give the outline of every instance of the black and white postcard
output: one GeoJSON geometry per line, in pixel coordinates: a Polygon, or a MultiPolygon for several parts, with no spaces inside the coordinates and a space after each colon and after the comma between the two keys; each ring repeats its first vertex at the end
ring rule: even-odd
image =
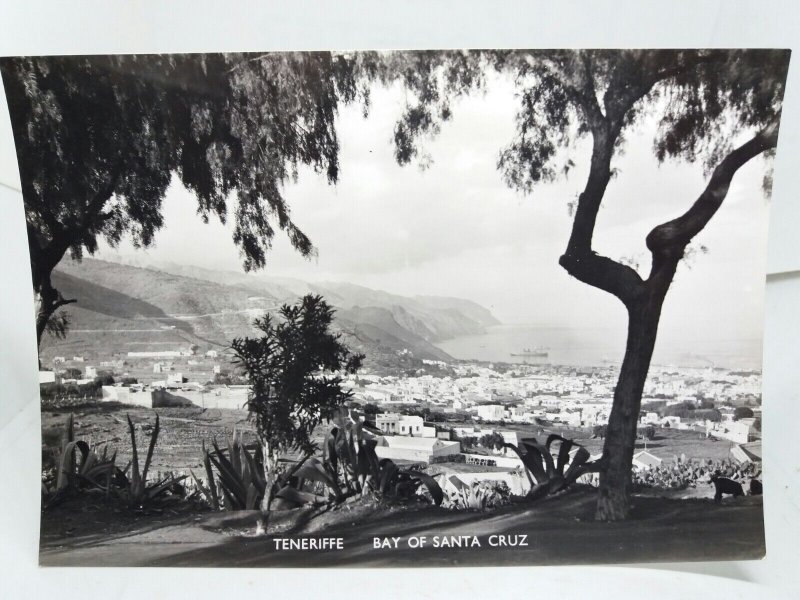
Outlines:
{"type": "Polygon", "coordinates": [[[753,559],[764,556],[761,371],[768,214],[789,50],[636,50],[469,50],[11,57],[0,60],[19,166],[30,254],[41,395],[41,564],[46,566],[371,567],[540,565],[753,559]]]}

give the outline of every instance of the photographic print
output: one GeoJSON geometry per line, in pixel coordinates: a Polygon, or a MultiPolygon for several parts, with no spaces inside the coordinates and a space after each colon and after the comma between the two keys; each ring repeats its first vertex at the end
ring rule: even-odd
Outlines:
{"type": "Polygon", "coordinates": [[[764,556],[761,371],[767,232],[772,173],[790,52],[770,49],[467,50],[20,57],[0,58],[19,166],[30,255],[41,384],[41,492],[40,564],[49,566],[410,567],[529,565],[757,559],[764,556]]]}

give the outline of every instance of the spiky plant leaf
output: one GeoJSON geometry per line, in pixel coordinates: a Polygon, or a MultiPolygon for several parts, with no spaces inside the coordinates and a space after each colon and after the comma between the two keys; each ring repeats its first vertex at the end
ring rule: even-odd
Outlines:
{"type": "Polygon", "coordinates": [[[564,476],[566,485],[570,485],[576,481],[578,477],[579,477],[586,472],[583,468],[587,463],[590,457],[589,451],[585,447],[581,446],[575,454],[564,476]]]}
{"type": "Polygon", "coordinates": [[[548,479],[547,474],[543,465],[543,458],[535,439],[524,439],[520,441],[524,451],[520,456],[525,466],[532,474],[537,484],[544,482],[548,479]]]}
{"type": "Polygon", "coordinates": [[[135,435],[134,425],[129,415],[127,415],[127,419],[131,440],[132,452],[132,456],[130,464],[132,466],[131,481],[131,485],[133,489],[137,489],[139,487],[141,479],[140,478],[138,452],[135,435]]]}
{"type": "Polygon", "coordinates": [[[216,510],[220,510],[220,505],[219,498],[217,494],[216,485],[210,459],[209,452],[205,447],[205,443],[203,443],[204,459],[204,467],[206,471],[208,486],[210,494],[209,498],[212,506],[216,510]]]}
{"type": "Polygon", "coordinates": [[[324,484],[333,491],[335,495],[340,496],[340,491],[335,481],[324,467],[318,459],[312,457],[306,461],[295,473],[295,477],[306,479],[324,484]]]}
{"type": "Polygon", "coordinates": [[[440,506],[444,498],[443,492],[437,481],[431,476],[426,473],[414,470],[409,470],[404,472],[404,473],[419,480],[424,485],[425,485],[432,497],[436,506],[440,506]]]}
{"type": "Polygon", "coordinates": [[[150,440],[144,466],[142,472],[141,478],[144,484],[146,484],[147,478],[147,473],[151,464],[153,453],[160,431],[160,423],[159,416],[157,413],[154,429],[150,438],[150,440]]]}
{"type": "Polygon", "coordinates": [[[563,476],[564,472],[564,469],[569,461],[569,454],[574,444],[573,440],[569,440],[555,434],[551,434],[547,439],[546,446],[549,454],[552,456],[551,444],[555,441],[559,441],[559,448],[555,470],[556,474],[563,476]]]}

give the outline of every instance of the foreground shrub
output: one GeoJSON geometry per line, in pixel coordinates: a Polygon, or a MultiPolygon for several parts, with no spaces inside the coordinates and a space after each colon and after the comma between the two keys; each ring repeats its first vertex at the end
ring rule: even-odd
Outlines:
{"type": "Polygon", "coordinates": [[[128,423],[131,441],[132,459],[123,470],[116,465],[116,452],[109,457],[106,445],[102,450],[92,449],[85,440],[74,440],[74,417],[70,415],[65,425],[61,446],[56,459],[56,469],[51,477],[45,474],[42,481],[43,507],[49,508],[59,503],[69,496],[84,493],[101,493],[107,499],[115,500],[132,509],[145,510],[164,502],[174,501],[185,497],[185,489],[179,484],[186,476],[176,477],[171,473],[150,483],[147,477],[160,430],[158,414],[148,447],[144,463],[140,465],[134,425],[128,415],[128,423]]]}
{"type": "Polygon", "coordinates": [[[521,447],[499,440],[494,444],[497,449],[506,448],[511,449],[518,455],[526,470],[526,474],[531,485],[527,498],[535,500],[545,496],[563,491],[587,473],[596,472],[599,468],[597,462],[589,462],[590,455],[587,449],[579,444],[555,434],[550,434],[544,445],[538,443],[535,438],[526,438],[521,440],[521,447]],[[555,461],[553,455],[553,443],[557,443],[557,451],[555,461]],[[572,448],[576,448],[575,453],[570,457],[572,448]]]}
{"type": "MultiPolygon", "coordinates": [[[[391,459],[378,459],[375,449],[376,437],[364,430],[363,423],[352,421],[346,408],[336,418],[325,439],[322,457],[306,456],[294,464],[284,463],[273,483],[272,495],[278,508],[292,508],[311,505],[335,505],[354,497],[373,496],[382,500],[393,501],[429,500],[438,506],[442,503],[444,495],[439,485],[430,475],[418,470],[399,468],[391,459]],[[424,485],[425,494],[418,493],[424,485]]],[[[264,475],[264,459],[260,446],[255,446],[251,452],[243,443],[235,431],[225,450],[213,442],[213,450],[206,450],[204,458],[207,481],[203,482],[192,473],[197,487],[215,510],[251,510],[260,507],[269,483],[264,475]]]]}
{"type": "Polygon", "coordinates": [[[115,465],[116,453],[109,457],[107,446],[103,446],[101,455],[99,448],[93,449],[84,440],[75,440],[74,431],[74,416],[70,413],[64,428],[59,449],[55,458],[55,472],[42,478],[42,492],[46,502],[45,506],[53,506],[65,498],[69,493],[87,489],[103,490],[107,495],[120,470],[115,465]]]}
{"type": "Polygon", "coordinates": [[[138,451],[134,426],[129,415],[127,417],[132,449],[132,458],[130,462],[125,468],[116,485],[111,488],[113,493],[130,507],[136,509],[146,509],[157,503],[176,500],[185,497],[185,491],[180,483],[186,476],[176,477],[170,474],[149,484],[147,477],[154,451],[160,431],[160,421],[157,413],[155,425],[151,435],[146,456],[143,464],[140,468],[138,451]],[[130,469],[130,477],[127,476],[130,469]]]}

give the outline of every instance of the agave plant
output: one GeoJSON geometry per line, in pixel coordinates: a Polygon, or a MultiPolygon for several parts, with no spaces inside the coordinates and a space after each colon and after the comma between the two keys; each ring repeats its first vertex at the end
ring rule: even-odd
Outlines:
{"type": "Polygon", "coordinates": [[[144,463],[140,469],[138,450],[134,425],[128,414],[127,419],[131,439],[132,453],[132,458],[130,462],[122,472],[118,487],[112,488],[120,498],[124,500],[130,507],[139,509],[146,508],[155,502],[173,499],[178,497],[172,493],[180,487],[180,483],[186,476],[175,477],[172,473],[149,484],[147,477],[160,430],[160,421],[157,413],[155,425],[151,435],[144,463]],[[130,477],[127,476],[130,469],[130,477]]]}
{"type": "Polygon", "coordinates": [[[115,466],[116,452],[109,457],[107,446],[103,446],[102,455],[98,449],[93,449],[83,440],[75,440],[74,429],[74,416],[70,414],[65,425],[60,448],[56,458],[56,474],[51,486],[42,481],[42,492],[46,495],[54,494],[49,504],[50,506],[62,498],[68,492],[86,488],[104,490],[107,495],[119,469],[115,466]]]}
{"type": "MultiPolygon", "coordinates": [[[[436,505],[442,504],[444,495],[438,483],[429,475],[417,470],[401,469],[390,459],[379,459],[375,451],[377,438],[363,428],[363,424],[350,418],[347,412],[334,417],[334,422],[325,439],[321,458],[307,456],[287,467],[275,480],[272,497],[286,508],[308,505],[331,505],[341,503],[349,497],[371,493],[390,500],[407,500],[416,496],[420,487],[424,485],[436,505]]],[[[235,432],[229,439],[227,449],[222,449],[213,441],[213,450],[204,449],[205,483],[192,473],[196,486],[214,509],[237,510],[251,510],[259,507],[266,491],[263,455],[259,445],[251,452],[241,441],[241,436],[235,432]]]]}
{"type": "Polygon", "coordinates": [[[536,499],[562,491],[568,487],[584,474],[598,470],[598,465],[594,462],[589,462],[590,455],[587,449],[579,444],[555,434],[551,434],[544,445],[538,443],[535,438],[526,438],[521,440],[522,449],[518,449],[510,444],[506,445],[517,452],[525,467],[535,481],[527,495],[531,499],[536,499]],[[552,446],[554,442],[558,442],[558,452],[554,461],[552,446]],[[573,447],[578,448],[570,460],[570,453],[573,447]]]}
{"type": "Polygon", "coordinates": [[[252,454],[242,442],[240,433],[235,430],[228,440],[227,450],[221,449],[215,439],[212,443],[213,451],[209,451],[203,444],[205,469],[207,478],[205,485],[192,473],[197,484],[214,509],[224,508],[228,510],[253,510],[259,506],[264,495],[266,487],[263,459],[260,447],[256,446],[255,450],[252,454]],[[215,481],[212,465],[216,468],[218,476],[215,481]]]}
{"type": "MultiPolygon", "coordinates": [[[[212,443],[213,450],[208,450],[203,446],[206,481],[202,482],[193,472],[191,473],[198,488],[215,510],[253,510],[259,508],[266,492],[267,481],[265,475],[263,453],[260,446],[256,445],[252,452],[242,442],[241,433],[235,430],[228,440],[227,448],[220,448],[215,439],[212,443]],[[213,475],[216,468],[217,476],[213,475]]],[[[328,498],[307,490],[306,481],[322,482],[338,492],[338,488],[330,477],[324,477],[324,472],[318,460],[309,458],[301,461],[289,467],[276,479],[273,497],[281,500],[283,504],[297,506],[305,504],[326,502],[328,498]]]]}
{"type": "Polygon", "coordinates": [[[418,470],[402,469],[389,459],[379,459],[376,453],[377,437],[366,430],[361,420],[353,419],[348,411],[343,411],[334,417],[334,424],[327,434],[323,448],[323,462],[327,465],[326,470],[337,482],[340,475],[348,494],[374,492],[384,498],[392,500],[407,500],[417,495],[417,490],[424,484],[437,507],[442,503],[444,495],[438,483],[429,475],[418,470]]]}

